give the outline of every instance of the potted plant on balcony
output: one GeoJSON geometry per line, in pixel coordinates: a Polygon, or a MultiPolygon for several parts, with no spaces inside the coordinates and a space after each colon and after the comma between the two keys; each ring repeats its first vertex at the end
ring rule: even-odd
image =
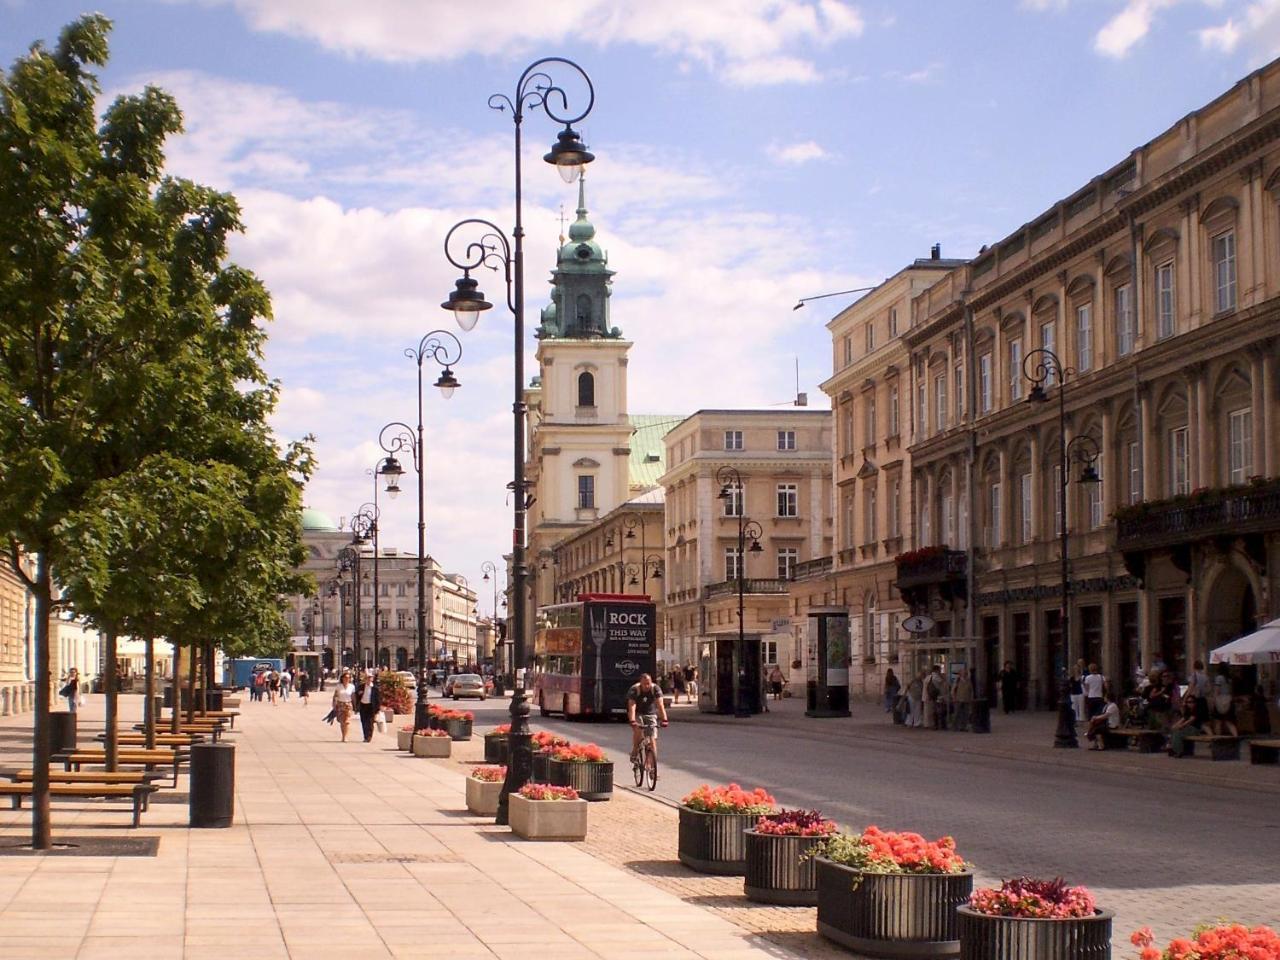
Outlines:
{"type": "Polygon", "coordinates": [[[412,744],[413,755],[417,757],[448,758],[451,754],[451,739],[446,731],[429,729],[425,730],[418,729],[414,734],[412,744]]]}
{"type": "Polygon", "coordinates": [[[569,745],[570,741],[566,738],[543,731],[539,731],[532,734],[532,746],[533,750],[532,767],[532,777],[535,782],[548,783],[550,776],[549,769],[550,753],[555,748],[569,745]]]}
{"type": "Polygon", "coordinates": [[[470,741],[474,719],[474,715],[471,711],[457,710],[444,710],[441,715],[444,729],[454,741],[470,741]]]}
{"type": "Polygon", "coordinates": [[[1000,887],[979,889],[973,893],[967,906],[959,907],[957,913],[961,960],[1108,960],[1110,952],[1112,913],[1097,910],[1093,895],[1086,887],[1070,887],[1060,878],[1049,880],[1021,877],[1004,881],[1000,887]]]}
{"type": "Polygon", "coordinates": [[[536,840],[585,840],[588,822],[587,802],[579,798],[574,788],[541,783],[529,783],[509,796],[509,820],[512,831],[523,839],[536,840]]]}
{"type": "Polygon", "coordinates": [[[581,798],[588,801],[610,800],[612,794],[614,765],[597,744],[570,744],[552,748],[548,765],[549,781],[552,785],[573,787],[581,798]]]}
{"type": "Polygon", "coordinates": [[[704,784],[683,798],[679,810],[678,855],[681,862],[699,872],[721,875],[744,875],[746,868],[746,859],[744,831],[754,825],[762,815],[776,811],[775,799],[761,788],[747,790],[734,783],[726,785],[714,787],[704,784]]]}
{"type": "Polygon", "coordinates": [[[950,836],[931,842],[914,833],[883,831],[871,825],[860,835],[834,834],[819,841],[814,852],[818,905],[817,923],[819,934],[853,951],[873,957],[952,957],[958,955],[957,908],[967,901],[972,890],[973,872],[957,852],[950,836]]]}
{"type": "Polygon", "coordinates": [[[398,749],[408,751],[412,751],[412,740],[414,732],[414,726],[411,724],[406,724],[397,731],[397,741],[398,749]]]}
{"type": "Polygon", "coordinates": [[[1239,960],[1243,958],[1267,958],[1280,957],[1280,935],[1272,927],[1261,925],[1250,928],[1241,924],[1220,922],[1216,924],[1206,924],[1195,929],[1190,938],[1175,938],[1163,951],[1155,946],[1155,939],[1150,927],[1140,928],[1131,935],[1130,942],[1141,949],[1140,960],[1239,960]]]}
{"type": "Polygon", "coordinates": [[[501,724],[484,735],[484,759],[486,763],[503,764],[508,760],[508,736],[510,729],[510,724],[501,724]]]}
{"type": "Polygon", "coordinates": [[[746,861],[744,891],[747,898],[759,902],[793,905],[816,906],[817,898],[813,859],[807,856],[820,839],[837,832],[837,824],[816,810],[785,810],[761,816],[753,827],[744,831],[746,861]]]}
{"type": "Polygon", "coordinates": [[[500,795],[506,776],[506,766],[478,766],[471,771],[465,782],[465,793],[467,809],[472,813],[481,816],[491,816],[496,814],[500,795]]]}

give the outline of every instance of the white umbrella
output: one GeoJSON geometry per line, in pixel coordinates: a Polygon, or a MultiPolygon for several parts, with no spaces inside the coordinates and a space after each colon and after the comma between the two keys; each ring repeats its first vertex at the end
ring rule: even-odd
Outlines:
{"type": "Polygon", "coordinates": [[[1225,663],[1238,665],[1261,664],[1280,664],[1280,619],[1276,619],[1253,632],[1211,651],[1210,663],[1225,663]]]}

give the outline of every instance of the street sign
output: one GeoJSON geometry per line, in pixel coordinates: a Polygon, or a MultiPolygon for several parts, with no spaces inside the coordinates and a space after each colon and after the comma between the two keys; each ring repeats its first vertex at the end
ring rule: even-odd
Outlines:
{"type": "Polygon", "coordinates": [[[935,626],[935,621],[930,617],[926,615],[914,615],[905,619],[901,625],[903,629],[913,634],[921,634],[926,633],[935,626]]]}

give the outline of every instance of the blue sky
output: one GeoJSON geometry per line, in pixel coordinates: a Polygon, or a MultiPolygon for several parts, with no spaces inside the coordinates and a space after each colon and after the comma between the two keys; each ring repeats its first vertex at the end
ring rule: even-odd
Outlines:
{"type": "MultiPolygon", "coordinates": [[[[320,467],[306,500],[338,518],[371,496],[377,430],[390,419],[414,419],[414,367],[401,352],[434,327],[456,328],[439,304],[455,279],[440,252],[444,232],[459,218],[482,215],[509,229],[512,221],[511,123],[485,106],[489,93],[509,92],[528,61],[553,54],[581,62],[594,80],[598,104],[581,127],[598,160],[588,169],[588,205],[614,271],[613,320],[635,344],[629,369],[631,411],[687,413],[703,406],[764,406],[790,398],[798,356],[802,388],[819,404],[831,357],[824,322],[847,301],[835,297],[792,312],[796,298],[878,282],[939,242],[945,256],[966,256],[1001,238],[1280,52],[1280,0],[1036,0],[958,3],[821,0],[580,0],[567,4],[422,0],[100,0],[96,7],[116,21],[104,90],[110,96],[156,82],[178,96],[188,128],[169,150],[169,170],[236,193],[249,229],[233,246],[236,259],[260,273],[273,294],[276,314],[267,365],[285,387],[275,425],[282,438],[316,433],[320,467]]],[[[426,397],[428,553],[474,582],[509,542],[511,334],[508,316],[495,309],[465,341],[455,398],[426,397]]],[[[553,259],[561,203],[572,216],[575,194],[540,160],[557,130],[546,117],[529,117],[526,129],[527,326],[533,331],[553,259]]],[[[90,7],[54,0],[0,0],[0,54],[6,63],[90,7]]],[[[384,505],[384,543],[413,547],[416,516],[410,497],[384,505]]],[[[497,301],[497,280],[486,276],[481,285],[497,301]]]]}

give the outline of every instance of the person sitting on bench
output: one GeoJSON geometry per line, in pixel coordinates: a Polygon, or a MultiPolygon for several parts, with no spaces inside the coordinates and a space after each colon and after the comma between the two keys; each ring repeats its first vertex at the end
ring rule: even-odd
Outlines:
{"type": "Polygon", "coordinates": [[[1229,679],[1222,673],[1214,678],[1212,694],[1210,700],[1210,719],[1208,725],[1209,731],[1217,735],[1238,736],[1238,729],[1235,723],[1235,706],[1229,679]]]}
{"type": "Polygon", "coordinates": [[[1172,757],[1184,757],[1187,753],[1185,739],[1189,736],[1201,735],[1202,729],[1197,719],[1196,703],[1194,698],[1186,696],[1183,700],[1181,714],[1170,728],[1168,754],[1172,757]]]}
{"type": "Polygon", "coordinates": [[[1105,750],[1105,731],[1118,729],[1120,725],[1120,711],[1113,696],[1108,695],[1101,712],[1091,718],[1086,734],[1087,739],[1091,742],[1090,750],[1105,750]]]}

